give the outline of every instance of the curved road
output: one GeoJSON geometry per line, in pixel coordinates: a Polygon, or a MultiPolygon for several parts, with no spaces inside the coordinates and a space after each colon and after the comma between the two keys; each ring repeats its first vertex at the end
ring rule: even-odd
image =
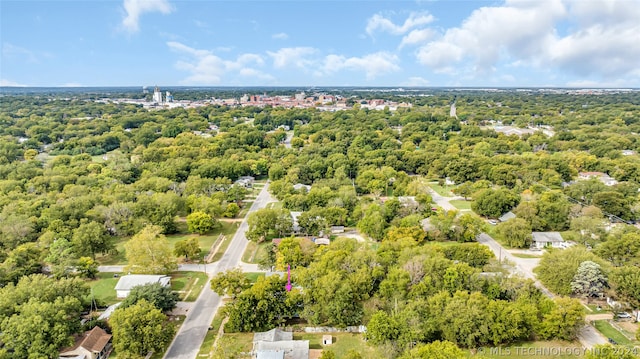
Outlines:
{"type": "MultiPolygon", "coordinates": [[[[201,345],[221,302],[221,297],[212,291],[209,285],[206,285],[191,309],[173,341],[167,350],[164,358],[179,359],[193,359],[197,357],[201,345]]],[[[245,235],[248,228],[247,220],[249,213],[265,207],[270,202],[274,201],[268,192],[269,182],[267,182],[253,203],[244,219],[235,234],[227,250],[219,261],[206,266],[206,270],[210,277],[215,273],[236,267],[244,267],[240,261],[248,242],[245,235]]]]}

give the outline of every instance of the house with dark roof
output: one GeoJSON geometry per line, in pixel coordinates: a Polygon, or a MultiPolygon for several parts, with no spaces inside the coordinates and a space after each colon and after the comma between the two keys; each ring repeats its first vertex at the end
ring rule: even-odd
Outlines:
{"type": "Polygon", "coordinates": [[[62,350],[59,356],[59,359],[107,359],[111,351],[111,335],[109,334],[101,328],[96,326],[91,330],[82,334],[82,335],[77,338],[73,346],[62,350]]]}

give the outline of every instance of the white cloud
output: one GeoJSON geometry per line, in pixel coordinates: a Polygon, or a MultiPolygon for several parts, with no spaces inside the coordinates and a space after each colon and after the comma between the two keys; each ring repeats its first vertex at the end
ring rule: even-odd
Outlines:
{"type": "Polygon", "coordinates": [[[404,36],[398,48],[403,48],[404,46],[408,46],[422,44],[426,42],[431,38],[434,34],[433,30],[429,29],[422,29],[418,30],[413,30],[408,34],[404,36]]]}
{"type": "Polygon", "coordinates": [[[273,76],[252,68],[242,68],[239,72],[240,76],[252,78],[259,79],[264,81],[273,82],[277,79],[273,76]]]}
{"type": "Polygon", "coordinates": [[[239,55],[235,60],[226,60],[219,57],[209,50],[196,49],[178,42],[171,41],[166,43],[171,51],[176,52],[184,57],[176,62],[175,67],[179,70],[181,70],[191,74],[181,82],[184,84],[216,84],[221,83],[224,77],[231,77],[235,75],[248,76],[252,73],[262,79],[269,79],[268,75],[247,67],[251,65],[260,66],[264,65],[264,60],[260,55],[248,53],[239,55]]]}
{"type": "Polygon", "coordinates": [[[5,41],[2,45],[2,57],[13,58],[18,58],[30,63],[38,63],[39,61],[38,56],[32,51],[28,49],[18,46],[12,44],[5,41]]]}
{"type": "Polygon", "coordinates": [[[397,64],[398,60],[398,56],[385,52],[376,52],[378,53],[369,54],[362,57],[353,57],[347,58],[343,56],[334,54],[326,56],[323,68],[324,73],[333,73],[345,69],[355,71],[364,71],[368,80],[374,79],[378,76],[387,73],[399,71],[401,69],[397,64]]]}
{"type": "Polygon", "coordinates": [[[308,67],[314,63],[314,60],[309,57],[317,52],[317,50],[311,47],[295,47],[293,48],[282,48],[275,52],[267,51],[268,55],[272,57],[275,68],[284,68],[290,66],[292,66],[303,69],[308,69],[308,67]]]}
{"type": "Polygon", "coordinates": [[[17,82],[16,82],[6,79],[0,79],[0,86],[7,87],[25,87],[28,86],[17,82]]]}
{"type": "Polygon", "coordinates": [[[142,14],[152,12],[159,12],[163,14],[170,14],[173,10],[173,6],[166,0],[124,0],[123,6],[126,14],[122,21],[122,25],[125,30],[131,33],[139,31],[139,19],[142,14]]]}
{"type": "Polygon", "coordinates": [[[402,35],[413,28],[422,26],[431,23],[434,19],[433,15],[426,13],[420,13],[412,12],[402,25],[397,25],[387,18],[380,14],[376,14],[369,19],[366,26],[366,32],[371,36],[376,31],[388,32],[395,35],[402,35]]]}
{"type": "Polygon", "coordinates": [[[281,32],[282,33],[277,33],[272,35],[272,38],[275,39],[285,40],[289,37],[287,33],[281,32]]]}
{"type": "Polygon", "coordinates": [[[519,0],[507,0],[501,5],[476,9],[457,27],[446,29],[436,38],[420,47],[416,53],[417,60],[437,72],[451,73],[470,72],[481,74],[493,71],[496,65],[506,62],[512,66],[527,67],[549,70],[559,69],[583,77],[597,77],[607,81],[623,76],[640,77],[640,43],[638,36],[640,32],[640,0],[543,0],[539,1],[519,0]]]}

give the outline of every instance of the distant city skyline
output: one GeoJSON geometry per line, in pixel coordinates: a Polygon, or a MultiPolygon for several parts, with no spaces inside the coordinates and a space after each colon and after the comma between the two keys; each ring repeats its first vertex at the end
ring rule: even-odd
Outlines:
{"type": "Polygon", "coordinates": [[[526,87],[640,87],[640,0],[590,0],[418,1],[338,0],[269,1],[127,0],[76,1],[54,0],[0,0],[0,86],[259,86],[347,86],[526,87]]]}

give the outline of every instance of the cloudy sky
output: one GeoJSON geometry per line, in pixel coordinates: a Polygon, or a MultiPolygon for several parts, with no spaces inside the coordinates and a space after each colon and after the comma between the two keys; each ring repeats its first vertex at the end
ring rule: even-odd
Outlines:
{"type": "Polygon", "coordinates": [[[39,0],[0,0],[0,86],[128,86],[156,85],[272,86],[503,86],[640,87],[640,0],[531,0],[459,1],[298,0],[294,1],[276,0],[109,0],[105,1],[39,0]]]}

